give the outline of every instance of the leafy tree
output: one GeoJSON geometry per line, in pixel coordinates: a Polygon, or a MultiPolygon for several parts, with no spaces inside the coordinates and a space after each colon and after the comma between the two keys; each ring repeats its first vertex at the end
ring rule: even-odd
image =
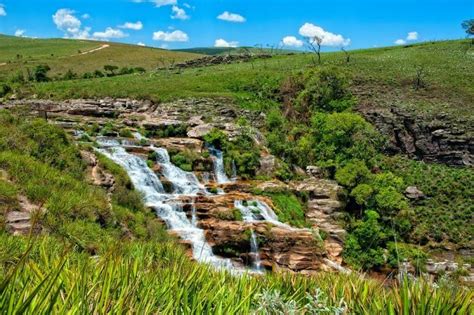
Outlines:
{"type": "Polygon", "coordinates": [[[372,196],[374,191],[372,187],[368,184],[359,184],[351,191],[350,196],[354,198],[357,204],[361,206],[364,206],[368,205],[372,196]]]}
{"type": "Polygon", "coordinates": [[[103,72],[99,70],[95,70],[93,74],[95,76],[93,77],[99,78],[104,77],[104,76],[103,72]]]}
{"type": "Polygon", "coordinates": [[[363,221],[356,221],[353,231],[348,236],[346,240],[343,255],[345,260],[351,265],[365,269],[377,268],[383,266],[385,262],[383,248],[386,244],[387,236],[379,222],[380,215],[376,211],[368,210],[363,221]]]}
{"type": "MultiPolygon", "coordinates": [[[[472,37],[474,37],[474,24],[474,19],[470,19],[462,22],[462,27],[465,31],[468,37],[472,37]]],[[[474,38],[473,38],[473,42],[474,40],[474,38]]]]}
{"type": "Polygon", "coordinates": [[[338,182],[343,185],[347,187],[352,188],[356,186],[367,178],[370,174],[369,170],[363,161],[358,160],[354,160],[347,163],[344,167],[340,168],[336,172],[335,177],[338,182]]]}

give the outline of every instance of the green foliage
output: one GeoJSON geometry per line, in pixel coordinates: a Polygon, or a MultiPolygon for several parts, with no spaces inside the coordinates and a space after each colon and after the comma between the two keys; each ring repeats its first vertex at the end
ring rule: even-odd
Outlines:
{"type": "Polygon", "coordinates": [[[405,260],[410,261],[413,265],[418,273],[423,272],[426,265],[427,258],[427,254],[418,246],[410,244],[390,242],[387,244],[388,254],[388,264],[394,268],[398,268],[401,262],[405,260]]]}
{"type": "Polygon", "coordinates": [[[46,82],[50,80],[47,75],[47,73],[52,69],[47,65],[39,65],[35,67],[33,71],[33,77],[34,81],[39,82],[46,82]]]}
{"type": "Polygon", "coordinates": [[[64,80],[72,80],[77,78],[79,76],[70,69],[64,74],[65,75],[61,78],[64,80]]]}
{"type": "Polygon", "coordinates": [[[474,200],[474,171],[469,168],[455,168],[443,165],[415,161],[397,155],[396,157],[385,157],[381,166],[384,170],[389,171],[398,177],[403,178],[406,186],[415,186],[426,194],[426,198],[411,203],[410,206],[413,210],[411,215],[414,226],[409,235],[409,239],[415,243],[426,244],[430,241],[434,245],[441,242],[448,242],[456,244],[460,247],[469,245],[474,234],[474,228],[472,224],[468,224],[472,219],[474,211],[474,206],[470,200],[474,200]]]}
{"type": "Polygon", "coordinates": [[[335,176],[336,180],[341,184],[349,188],[353,188],[354,187],[365,180],[370,176],[370,172],[364,162],[359,160],[352,160],[342,167],[337,169],[335,176]]]}
{"type": "Polygon", "coordinates": [[[297,93],[294,106],[303,116],[305,111],[313,112],[317,112],[321,111],[326,112],[341,112],[352,108],[356,103],[356,101],[349,91],[349,83],[347,77],[336,68],[332,68],[328,69],[319,69],[306,73],[303,80],[304,84],[304,88],[297,93]]]}
{"type": "Polygon", "coordinates": [[[387,236],[379,222],[380,217],[377,212],[368,209],[365,213],[365,220],[355,222],[351,232],[346,239],[343,254],[344,259],[351,265],[365,269],[377,268],[383,266],[385,262],[383,248],[387,240],[387,236]]]}
{"type": "Polygon", "coordinates": [[[373,189],[370,185],[361,183],[363,184],[359,184],[351,191],[350,196],[353,197],[357,204],[361,206],[365,206],[369,204],[368,203],[373,193],[373,189]]]}
{"type": "Polygon", "coordinates": [[[187,127],[184,123],[179,125],[167,125],[161,128],[149,130],[146,130],[145,135],[145,136],[149,138],[156,137],[160,138],[175,137],[186,137],[187,131],[187,127]]]}
{"type": "Polygon", "coordinates": [[[312,128],[316,143],[314,149],[316,153],[316,159],[324,162],[321,164],[334,165],[342,164],[346,161],[356,159],[363,161],[370,167],[371,161],[378,153],[383,143],[380,135],[374,128],[374,127],[364,120],[360,115],[352,113],[333,113],[329,114],[321,113],[316,113],[312,119],[312,128]]]}
{"type": "Polygon", "coordinates": [[[91,258],[73,251],[52,237],[41,237],[30,246],[28,240],[0,233],[0,280],[2,284],[0,291],[0,308],[12,313],[92,313],[97,314],[134,312],[139,314],[156,313],[165,314],[178,312],[182,314],[292,314],[291,310],[317,314],[332,313],[343,308],[347,314],[472,314],[473,292],[458,286],[450,288],[442,286],[438,287],[422,279],[415,281],[405,280],[403,284],[387,287],[355,274],[347,275],[332,273],[320,273],[312,276],[283,273],[274,273],[261,276],[247,275],[236,276],[224,271],[215,271],[211,267],[191,262],[183,249],[172,242],[131,242],[125,241],[112,245],[106,254],[91,258]]]}
{"type": "Polygon", "coordinates": [[[220,150],[222,150],[227,143],[228,142],[227,138],[228,138],[226,134],[222,131],[216,128],[214,128],[208,133],[203,137],[204,141],[208,144],[220,150]]]}
{"type": "Polygon", "coordinates": [[[274,193],[262,193],[266,196],[270,197],[273,203],[275,213],[278,217],[281,222],[286,222],[293,226],[300,227],[307,227],[310,225],[306,222],[305,215],[305,209],[306,207],[302,201],[298,199],[295,195],[289,192],[276,192],[274,193]]]}
{"type": "Polygon", "coordinates": [[[5,83],[1,83],[3,84],[0,84],[0,98],[5,96],[11,92],[12,90],[11,86],[5,83]]]}

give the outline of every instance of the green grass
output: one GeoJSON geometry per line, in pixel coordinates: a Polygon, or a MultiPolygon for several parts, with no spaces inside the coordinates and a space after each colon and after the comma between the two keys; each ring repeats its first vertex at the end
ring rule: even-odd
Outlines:
{"type": "Polygon", "coordinates": [[[442,285],[435,287],[421,279],[415,282],[405,279],[400,286],[385,287],[380,283],[362,278],[357,275],[340,275],[332,273],[322,273],[315,276],[275,273],[259,276],[233,276],[226,272],[218,272],[207,266],[191,262],[181,249],[169,242],[157,243],[124,242],[111,247],[109,251],[98,257],[91,258],[86,255],[74,252],[50,237],[41,237],[29,245],[28,240],[0,234],[0,269],[0,309],[7,314],[20,313],[34,314],[53,313],[115,313],[212,314],[249,314],[256,311],[260,314],[333,314],[335,309],[343,307],[348,314],[472,314],[473,292],[457,286],[442,285]]]}
{"type": "MultiPolygon", "coordinates": [[[[346,64],[343,53],[324,53],[322,57],[324,66],[335,66],[350,74],[353,80],[351,88],[358,99],[361,107],[385,107],[396,106],[433,114],[444,112],[455,118],[462,117],[470,120],[474,95],[474,54],[473,49],[466,51],[467,40],[417,44],[404,47],[392,47],[352,51],[350,63],[346,64]],[[416,71],[415,65],[423,65],[427,73],[425,79],[428,85],[426,89],[415,91],[412,86],[416,71]]],[[[23,88],[23,95],[36,94],[42,98],[64,99],[86,97],[127,97],[160,101],[186,97],[224,97],[237,98],[250,95],[243,89],[254,82],[256,77],[269,76],[276,80],[281,80],[290,74],[310,68],[312,64],[312,55],[300,54],[291,56],[277,56],[269,60],[255,60],[254,62],[215,66],[171,72],[165,71],[139,76],[123,76],[110,78],[43,83],[23,88]]]]}
{"type": "Polygon", "coordinates": [[[55,39],[39,39],[23,38],[0,35],[0,63],[8,63],[0,67],[0,79],[7,79],[19,70],[26,72],[27,68],[33,69],[38,64],[48,64],[51,68],[50,76],[60,76],[71,70],[78,74],[99,70],[103,71],[103,65],[114,65],[120,67],[141,67],[150,70],[170,64],[198,57],[200,55],[189,53],[177,52],[160,49],[115,43],[81,40],[55,39]],[[81,53],[98,48],[105,44],[111,47],[87,54],[81,55],[81,53]],[[18,54],[22,58],[17,58],[18,54]]]}
{"type": "Polygon", "coordinates": [[[414,243],[436,247],[446,246],[451,247],[470,248],[474,247],[474,227],[471,223],[474,217],[474,206],[472,202],[474,198],[474,170],[470,168],[454,168],[438,164],[430,164],[397,156],[385,158],[383,168],[391,171],[396,175],[403,178],[407,186],[416,186],[426,194],[426,198],[412,205],[413,211],[412,219],[416,226],[410,237],[414,243]]]}

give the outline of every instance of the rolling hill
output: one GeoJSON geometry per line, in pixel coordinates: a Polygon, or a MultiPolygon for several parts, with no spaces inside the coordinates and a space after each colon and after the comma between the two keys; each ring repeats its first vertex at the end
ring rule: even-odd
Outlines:
{"type": "Polygon", "coordinates": [[[120,67],[142,67],[149,70],[172,63],[188,60],[200,56],[194,53],[179,52],[147,47],[117,43],[81,40],[57,39],[35,39],[0,35],[0,78],[6,78],[19,70],[31,69],[40,64],[46,64],[51,66],[51,76],[60,76],[70,70],[76,73],[80,74],[97,70],[102,70],[104,65],[108,64],[120,67]]]}

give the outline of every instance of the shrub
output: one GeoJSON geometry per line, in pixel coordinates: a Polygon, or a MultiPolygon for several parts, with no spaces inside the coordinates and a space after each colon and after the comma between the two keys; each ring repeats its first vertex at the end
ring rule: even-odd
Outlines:
{"type": "Polygon", "coordinates": [[[34,81],[39,82],[46,82],[50,80],[47,75],[47,73],[52,69],[47,65],[37,65],[33,71],[33,77],[34,81]]]}

